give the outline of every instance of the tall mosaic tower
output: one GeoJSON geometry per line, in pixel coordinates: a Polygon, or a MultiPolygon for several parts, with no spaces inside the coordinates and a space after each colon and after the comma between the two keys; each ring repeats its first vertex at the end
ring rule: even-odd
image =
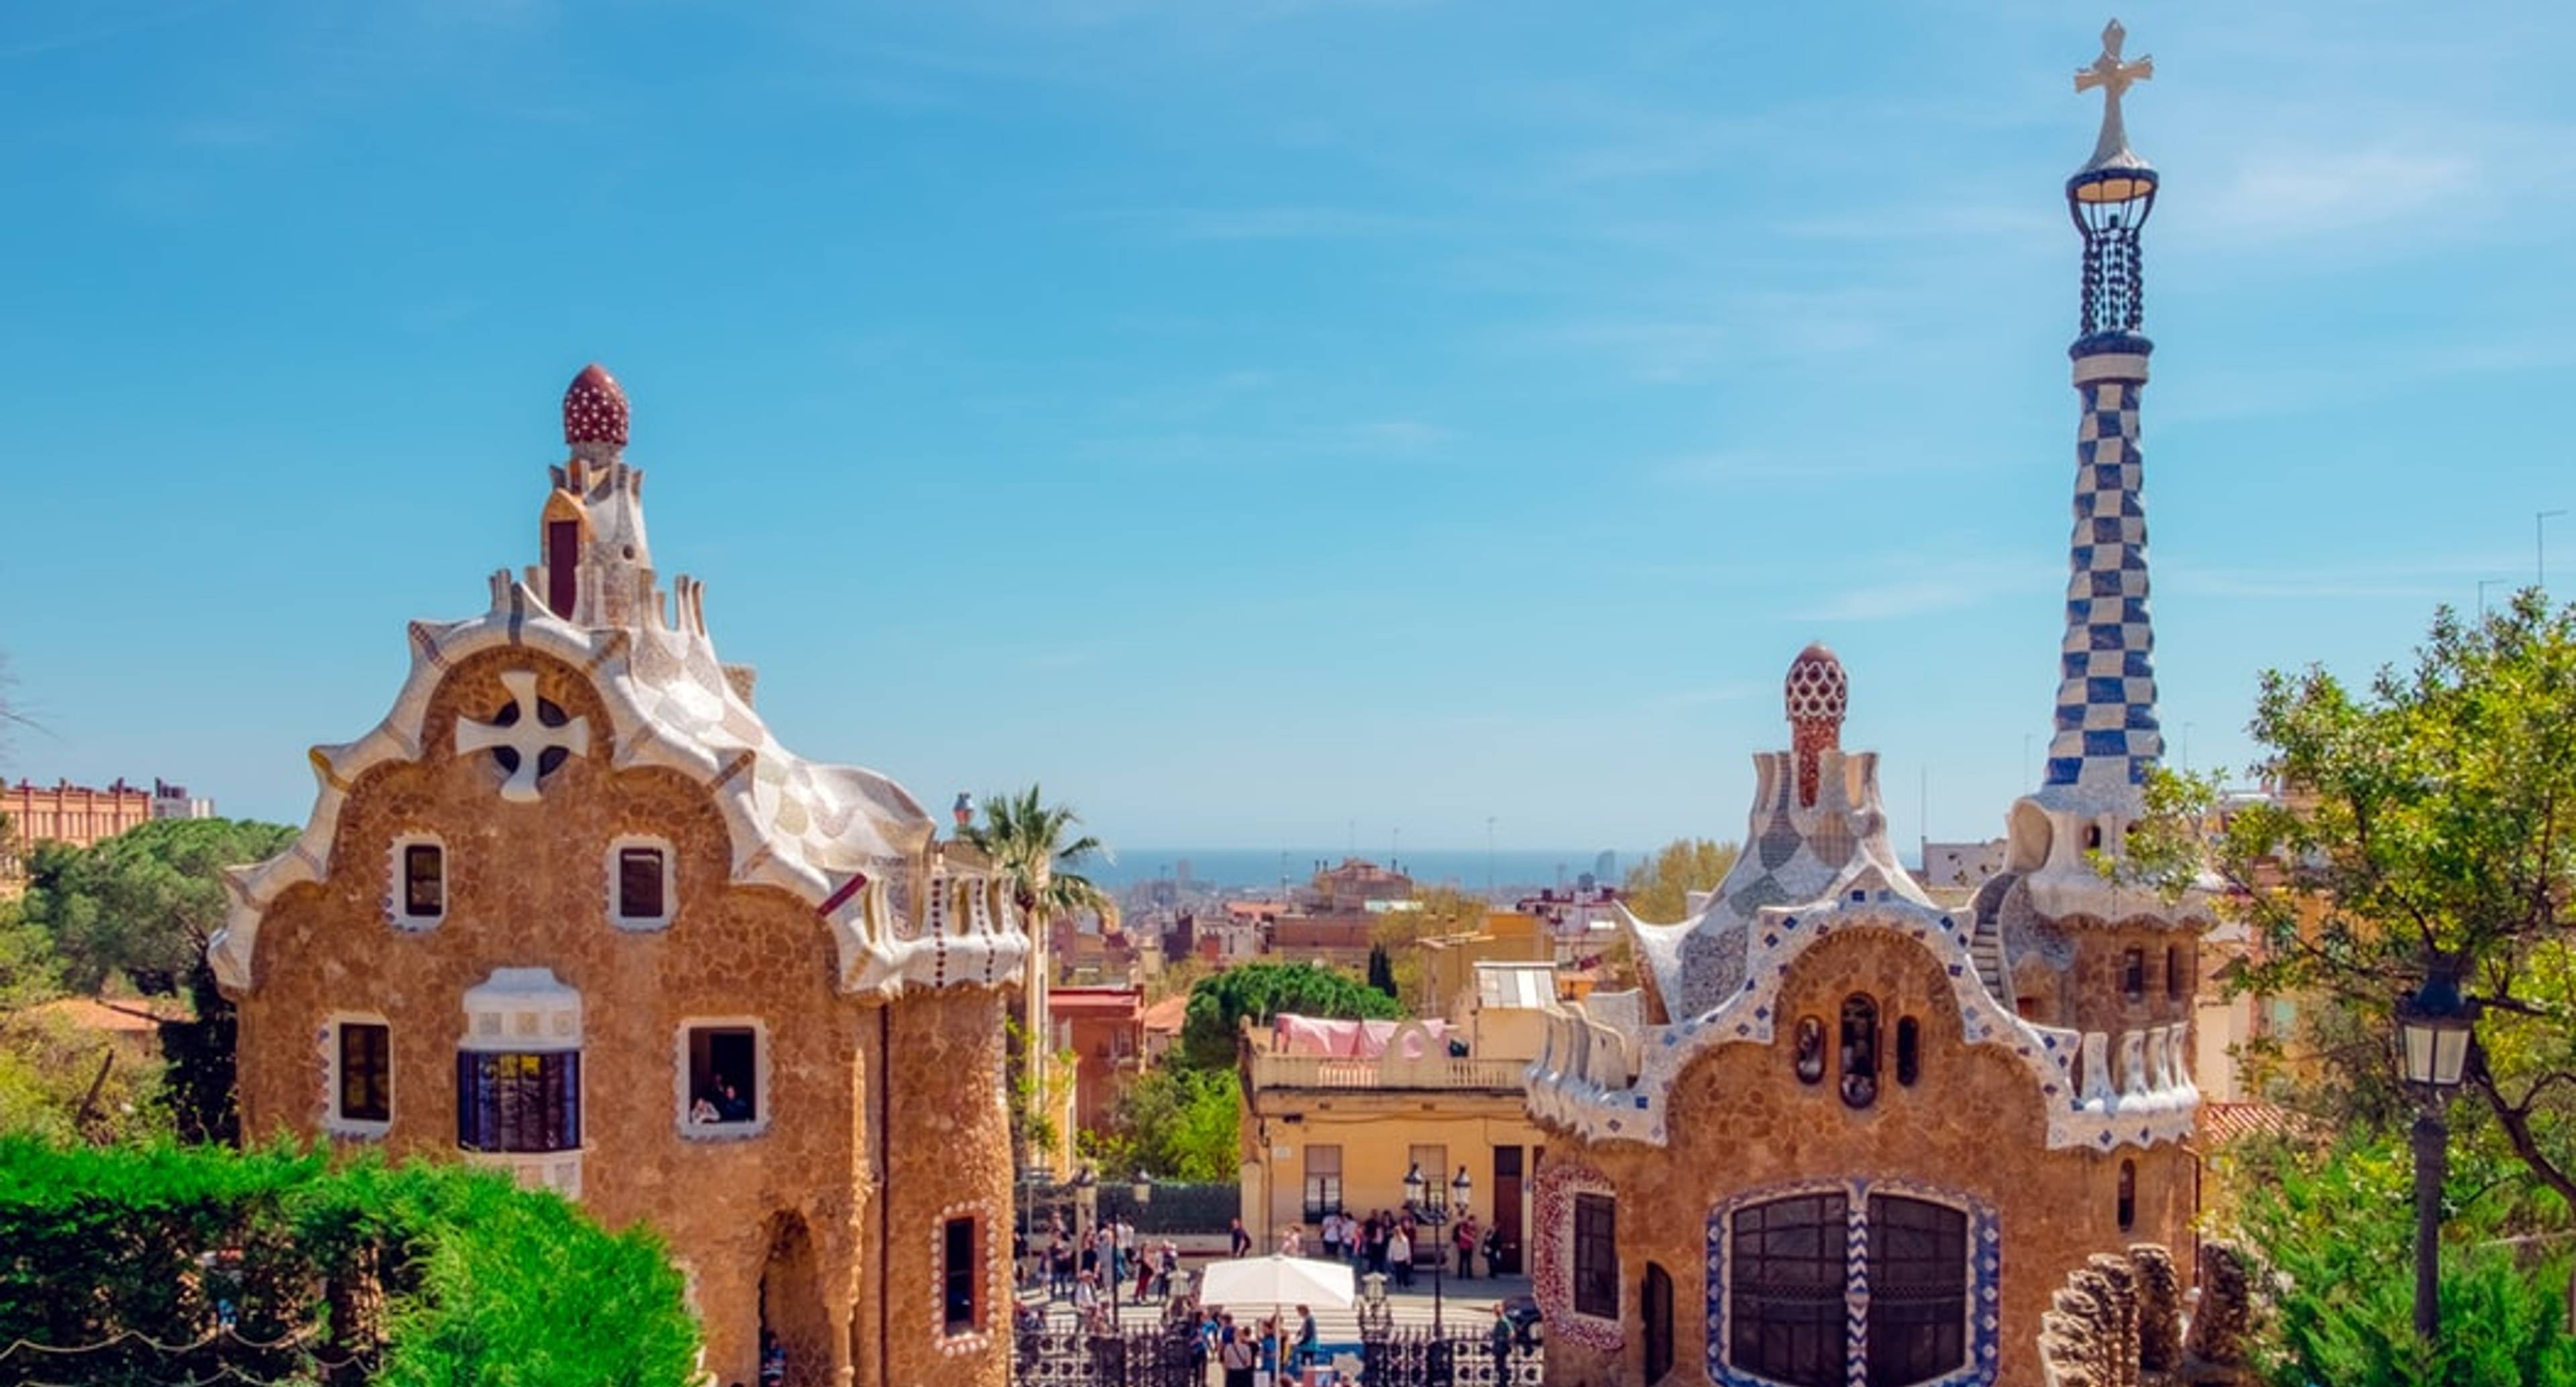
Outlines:
{"type": "Polygon", "coordinates": [[[2128,86],[2152,76],[2152,59],[2123,60],[2123,27],[2114,19],[2103,33],[2104,52],[2075,78],[2078,91],[2100,89],[2106,104],[2094,156],[2066,182],[2066,201],[2083,243],[2080,333],[2069,350],[2081,406],[2061,675],[2042,801],[2085,801],[2088,808],[2134,810],[2145,771],[2163,750],[2157,719],[2144,513],[2140,493],[2139,405],[2153,344],[2142,334],[2143,284],[2140,233],[2155,203],[2158,175],[2128,146],[2121,103],[2128,86]]]}

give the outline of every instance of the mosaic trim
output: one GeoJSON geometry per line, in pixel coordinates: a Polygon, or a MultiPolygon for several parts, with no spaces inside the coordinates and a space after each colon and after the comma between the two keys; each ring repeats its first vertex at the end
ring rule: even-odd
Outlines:
{"type": "Polygon", "coordinates": [[[1576,1312],[1572,1290],[1575,1195],[1589,1193],[1617,1198],[1615,1186],[1597,1171],[1570,1161],[1551,1159],[1541,1169],[1535,1187],[1532,1291],[1550,1335],[1598,1352],[1615,1354],[1624,1348],[1628,1293],[1624,1274],[1619,1279],[1623,1319],[1606,1319],[1576,1312]]]}
{"type": "Polygon", "coordinates": [[[1993,1387],[2000,1369],[2000,1226],[1995,1210],[1981,1201],[1958,1192],[1898,1179],[1852,1177],[1791,1182],[1741,1192],[1710,1211],[1706,1224],[1705,1362],[1709,1379],[1721,1387],[1779,1387],[1770,1379],[1732,1367],[1725,1359],[1731,1326],[1731,1218],[1737,1210],[1783,1198],[1825,1193],[1842,1193],[1847,1201],[1845,1336],[1848,1387],[1866,1387],[1868,1310],[1867,1207],[1871,1194],[1886,1194],[1937,1203],[1966,1213],[1968,1221],[1969,1284],[1966,1364],[1961,1369],[1913,1387],[1993,1387]]]}
{"type": "Polygon", "coordinates": [[[989,877],[973,850],[935,842],[936,827],[896,784],[868,770],[809,762],[784,748],[726,682],[688,583],[681,626],[586,628],[555,617],[532,590],[505,571],[492,575],[490,609],[463,622],[409,627],[410,669],[388,715],[362,738],[309,753],[320,791],[298,840],[274,859],[227,871],[228,921],[208,947],[209,962],[226,988],[253,991],[259,927],[270,904],[294,884],[324,882],[348,793],[377,765],[421,760],[423,724],[437,690],[454,665],[484,650],[515,650],[558,662],[587,683],[605,711],[607,727],[587,731],[615,769],[648,766],[673,770],[702,785],[724,818],[733,850],[732,883],[775,886],[808,903],[835,942],[841,990],[890,994],[913,988],[1005,985],[1018,977],[1030,945],[1008,895],[981,891],[982,903],[943,919],[940,934],[908,938],[898,914],[916,899],[901,879],[933,871],[953,879],[989,877]],[[841,888],[858,875],[871,880],[867,888],[843,895],[841,888]]]}
{"type": "MultiPolygon", "coordinates": [[[[1791,965],[1814,942],[1840,932],[1870,929],[1904,936],[1930,951],[1949,979],[1967,1044],[2003,1047],[2019,1059],[2039,1089],[2047,1112],[2046,1147],[2100,1150],[2181,1140],[2192,1134],[2199,1096],[2184,1067],[2149,1065],[2144,1073],[2164,1075],[2164,1085],[2127,1090],[2091,1081],[2109,1070],[2093,1063],[2083,1092],[2075,1082],[2075,1064],[2093,1037],[2024,1021],[1989,994],[1977,974],[1969,924],[1959,916],[1895,899],[1760,911],[1749,946],[1749,974],[1735,996],[1720,1008],[1693,1020],[1651,1030],[1634,1086],[1612,1088],[1585,1076],[1579,1054],[1589,1048],[1572,1033],[1585,1022],[1571,1011],[1553,1017],[1548,1046],[1530,1068],[1528,1106],[1533,1115],[1594,1141],[1625,1140],[1667,1145],[1670,1089],[1691,1064],[1715,1046],[1740,1043],[1770,1045],[1774,1037],[1774,1003],[1791,965]]],[[[2175,1042],[2168,1036],[2156,1048],[2169,1053],[2175,1042]]]]}
{"type": "Polygon", "coordinates": [[[995,1321],[1002,1318],[1011,1298],[989,1205],[981,1200],[946,1205],[932,1222],[929,1236],[930,1326],[934,1343],[941,1355],[962,1356],[985,1351],[994,1345],[995,1321]],[[979,1309],[979,1327],[965,1334],[948,1334],[944,1288],[945,1231],[948,1223],[960,1218],[974,1219],[974,1237],[984,1261],[985,1286],[979,1309]]]}

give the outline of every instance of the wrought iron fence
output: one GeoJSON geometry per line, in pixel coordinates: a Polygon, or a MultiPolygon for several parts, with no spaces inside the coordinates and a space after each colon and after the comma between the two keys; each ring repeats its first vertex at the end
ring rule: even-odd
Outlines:
{"type": "MultiPolygon", "coordinates": [[[[1096,1335],[1075,1330],[1024,1329],[1017,1334],[1013,1382],[1024,1387],[1206,1387],[1219,1379],[1206,1354],[1194,1352],[1194,1334],[1188,1329],[1155,1328],[1096,1335]]],[[[1400,1329],[1364,1334],[1357,1357],[1360,1387],[1544,1387],[1544,1365],[1538,1349],[1513,1345],[1497,1360],[1491,1340],[1482,1333],[1433,1334],[1429,1329],[1400,1329]]]]}

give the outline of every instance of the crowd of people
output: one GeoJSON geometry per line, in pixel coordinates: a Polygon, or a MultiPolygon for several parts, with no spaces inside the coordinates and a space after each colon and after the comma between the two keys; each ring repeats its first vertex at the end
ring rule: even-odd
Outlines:
{"type": "Polygon", "coordinates": [[[1060,1214],[1051,1216],[1044,1246],[1034,1246],[1024,1229],[1013,1232],[1014,1285],[1025,1291],[1044,1283],[1050,1301],[1069,1301],[1086,1331],[1108,1327],[1117,1302],[1150,1303],[1166,1298],[1181,1261],[1176,1243],[1166,1238],[1158,1246],[1140,1238],[1133,1224],[1124,1218],[1105,1219],[1089,1231],[1069,1232],[1060,1214]]]}
{"type": "MultiPolygon", "coordinates": [[[[1333,1211],[1324,1215],[1320,1230],[1321,1256],[1327,1260],[1348,1261],[1359,1274],[1385,1274],[1397,1288],[1411,1287],[1417,1266],[1430,1265],[1460,1277],[1473,1277],[1477,1256],[1484,1257],[1488,1276],[1499,1275],[1498,1261],[1504,1251],[1499,1228],[1482,1228],[1472,1214],[1464,1214],[1448,1224],[1444,1235],[1441,1227],[1418,1220],[1411,1212],[1396,1214],[1381,1210],[1362,1216],[1333,1211]]],[[[1304,1256],[1302,1228],[1291,1227],[1283,1251],[1304,1256]]]]}

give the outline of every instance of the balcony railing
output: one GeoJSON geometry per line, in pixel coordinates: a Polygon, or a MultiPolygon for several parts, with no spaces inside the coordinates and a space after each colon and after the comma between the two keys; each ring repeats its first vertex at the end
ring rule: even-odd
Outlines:
{"type": "Polygon", "coordinates": [[[1255,1089],[1402,1090],[1478,1090],[1519,1093],[1523,1088],[1523,1075],[1528,1063],[1527,1059],[1457,1058],[1442,1055],[1411,1059],[1392,1054],[1371,1059],[1255,1053],[1250,1056],[1250,1080],[1255,1089]]]}

